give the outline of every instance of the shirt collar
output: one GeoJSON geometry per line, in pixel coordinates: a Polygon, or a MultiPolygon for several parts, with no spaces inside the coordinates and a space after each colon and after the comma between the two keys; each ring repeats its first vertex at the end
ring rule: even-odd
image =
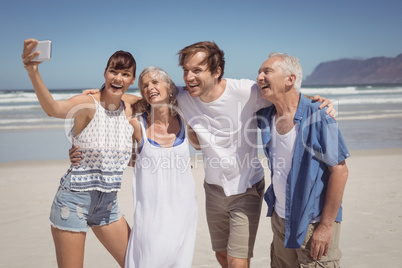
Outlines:
{"type": "Polygon", "coordinates": [[[300,125],[301,121],[303,118],[303,117],[308,100],[303,94],[299,93],[300,96],[298,105],[297,110],[294,117],[294,121],[299,125],[300,125]]]}

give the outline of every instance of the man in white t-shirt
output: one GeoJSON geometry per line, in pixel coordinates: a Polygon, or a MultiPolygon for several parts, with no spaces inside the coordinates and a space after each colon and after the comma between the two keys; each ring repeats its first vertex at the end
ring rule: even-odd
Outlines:
{"type": "Polygon", "coordinates": [[[214,42],[201,42],[186,47],[179,52],[179,60],[183,70],[183,78],[188,90],[181,90],[177,97],[180,108],[187,122],[197,135],[204,158],[205,176],[206,210],[212,245],[219,263],[224,267],[247,267],[252,254],[261,208],[264,185],[264,171],[258,159],[255,112],[264,107],[268,107],[270,103],[262,99],[261,94],[255,82],[247,80],[222,79],[224,68],[224,54],[214,42]]]}
{"type": "Polygon", "coordinates": [[[183,69],[183,78],[187,89],[181,89],[177,97],[180,109],[189,126],[195,131],[203,154],[205,171],[205,177],[206,211],[212,246],[218,261],[222,267],[249,267],[250,259],[253,255],[253,249],[260,216],[262,199],[264,190],[264,171],[258,158],[256,110],[273,105],[262,98],[261,92],[254,81],[248,80],[222,79],[225,65],[224,53],[214,42],[199,42],[186,47],[179,51],[179,64],[183,69]]]}

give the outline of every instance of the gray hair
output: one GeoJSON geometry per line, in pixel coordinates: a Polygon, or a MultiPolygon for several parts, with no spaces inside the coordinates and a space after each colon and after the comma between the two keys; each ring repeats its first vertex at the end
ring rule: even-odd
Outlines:
{"type": "MultiPolygon", "coordinates": [[[[177,101],[176,97],[178,93],[178,90],[176,86],[168,74],[162,69],[158,67],[154,66],[151,66],[144,69],[139,76],[138,85],[140,92],[140,93],[144,100],[145,100],[143,92],[143,77],[147,74],[151,73],[154,77],[162,79],[167,85],[168,87],[168,92],[170,100],[170,103],[169,103],[171,115],[176,115],[177,113],[176,108],[177,110],[177,101]]],[[[146,111],[149,115],[151,110],[151,107],[148,103],[145,108],[146,109],[142,109],[144,113],[146,111]]]]}
{"type": "Polygon", "coordinates": [[[285,75],[289,75],[293,74],[296,76],[296,80],[294,84],[294,88],[299,94],[301,86],[303,77],[302,68],[299,59],[290,55],[283,53],[271,52],[268,58],[275,57],[279,57],[283,59],[283,61],[277,61],[276,63],[283,71],[285,75]]]}

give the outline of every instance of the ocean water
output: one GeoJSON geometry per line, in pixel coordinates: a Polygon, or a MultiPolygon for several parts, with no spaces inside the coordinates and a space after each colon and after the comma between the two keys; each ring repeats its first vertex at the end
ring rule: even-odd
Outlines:
{"type": "MultiPolygon", "coordinates": [[[[334,104],[337,111],[337,121],[349,150],[388,148],[402,148],[402,85],[398,86],[370,86],[314,87],[304,87],[300,90],[303,94],[312,96],[318,94],[330,99],[334,104]]],[[[18,90],[10,91],[2,90],[0,94],[0,151],[0,162],[32,160],[67,159],[71,144],[67,134],[71,125],[71,120],[63,120],[49,117],[44,113],[37,100],[35,93],[30,90],[18,90]]],[[[80,94],[82,90],[52,90],[52,95],[55,100],[67,99],[75,95],[80,94]]],[[[139,96],[138,89],[127,92],[139,96]]]]}

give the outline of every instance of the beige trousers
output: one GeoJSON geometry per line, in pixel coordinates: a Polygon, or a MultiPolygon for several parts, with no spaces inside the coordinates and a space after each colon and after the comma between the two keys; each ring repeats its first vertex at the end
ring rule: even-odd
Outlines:
{"type": "Polygon", "coordinates": [[[341,252],[339,248],[339,240],[341,223],[337,222],[334,224],[332,237],[327,255],[322,257],[320,261],[314,261],[310,254],[310,247],[312,234],[317,227],[319,223],[310,224],[303,244],[300,249],[289,249],[284,247],[285,231],[285,219],[280,218],[275,211],[271,219],[271,225],[273,233],[273,240],[271,246],[271,268],[292,268],[299,267],[304,268],[321,267],[336,268],[340,267],[341,252]]]}

